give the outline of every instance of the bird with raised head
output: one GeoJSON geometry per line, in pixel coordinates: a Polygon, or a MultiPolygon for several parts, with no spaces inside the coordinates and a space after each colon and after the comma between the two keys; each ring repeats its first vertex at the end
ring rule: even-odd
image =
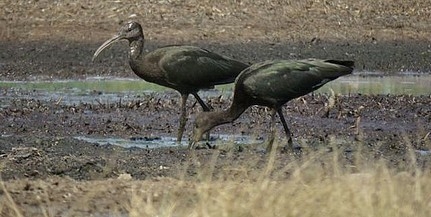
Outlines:
{"type": "Polygon", "coordinates": [[[194,148],[195,144],[199,141],[204,133],[216,126],[232,122],[238,118],[247,108],[253,105],[265,106],[271,108],[270,136],[267,149],[271,150],[275,134],[275,113],[279,116],[287,137],[289,149],[293,150],[293,145],[290,131],[286,123],[282,110],[282,106],[286,103],[291,100],[309,93],[318,89],[328,82],[342,76],[350,74],[353,70],[354,65],[353,61],[311,59],[306,59],[302,60],[280,60],[266,61],[254,64],[240,73],[235,81],[233,102],[227,110],[200,113],[196,116],[192,138],[188,148],[194,148]]]}
{"type": "Polygon", "coordinates": [[[210,110],[197,93],[200,89],[211,89],[216,85],[232,83],[240,72],[250,65],[209,51],[195,46],[182,46],[178,45],[162,47],[146,54],[143,53],[144,43],[144,36],[141,24],[131,21],[123,25],[117,35],[103,43],[95,52],[93,56],[93,61],[105,48],[118,41],[123,39],[129,41],[129,63],[131,68],[136,75],[148,82],[154,83],[177,90],[181,96],[181,108],[180,125],[177,134],[177,141],[181,142],[187,120],[186,115],[186,104],[189,94],[193,95],[201,106],[205,112],[210,110]]]}

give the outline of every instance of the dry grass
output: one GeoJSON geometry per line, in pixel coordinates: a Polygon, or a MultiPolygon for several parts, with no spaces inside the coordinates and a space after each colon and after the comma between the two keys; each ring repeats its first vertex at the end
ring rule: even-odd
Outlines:
{"type": "MultiPolygon", "coordinates": [[[[35,216],[80,216],[91,213],[105,214],[111,216],[251,216],[368,216],[403,216],[431,216],[431,174],[416,167],[415,153],[410,152],[411,164],[405,171],[394,171],[382,160],[375,162],[369,162],[359,153],[357,153],[354,174],[342,164],[337,151],[329,153],[322,151],[291,162],[283,168],[274,168],[274,154],[269,155],[263,168],[252,173],[238,173],[243,175],[223,177],[215,177],[212,172],[211,164],[198,172],[196,179],[180,179],[162,178],[155,180],[114,180],[79,182],[64,179],[56,180],[54,187],[49,181],[34,185],[43,193],[38,193],[36,202],[16,201],[11,194],[16,194],[23,186],[14,186],[9,183],[3,184],[2,204],[0,210],[5,216],[28,216],[28,212],[35,216]],[[38,211],[27,211],[29,205],[38,211]],[[58,202],[55,194],[62,194],[58,202]],[[74,200],[70,200],[74,194],[79,195],[74,200]],[[285,173],[289,173],[289,177],[285,179],[285,173]],[[51,201],[44,204],[40,201],[51,201]],[[64,185],[58,182],[69,183],[64,185]]],[[[213,158],[213,162],[217,160],[217,153],[213,158]]],[[[234,169],[227,166],[227,170],[234,169]]]]}
{"type": "Polygon", "coordinates": [[[368,163],[363,162],[362,169],[356,173],[348,173],[338,162],[337,155],[333,155],[322,162],[322,155],[317,154],[298,164],[294,162],[286,167],[284,171],[290,171],[292,176],[286,180],[278,180],[276,175],[269,176],[272,172],[279,173],[283,171],[272,171],[271,159],[268,159],[268,165],[261,171],[261,175],[252,180],[240,178],[233,180],[214,180],[210,178],[197,182],[188,183],[180,182],[172,189],[162,193],[161,201],[156,204],[146,195],[141,195],[137,193],[131,203],[130,216],[332,216],[429,216],[431,212],[431,188],[428,184],[431,180],[430,174],[418,170],[399,172],[393,172],[381,161],[371,165],[364,166],[368,163]],[[327,164],[324,169],[321,164],[327,164]]]}

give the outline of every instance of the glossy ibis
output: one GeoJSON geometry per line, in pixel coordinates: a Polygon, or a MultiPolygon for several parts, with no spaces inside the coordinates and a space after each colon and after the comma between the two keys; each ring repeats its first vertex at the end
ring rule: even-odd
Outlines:
{"type": "Polygon", "coordinates": [[[194,128],[193,137],[191,142],[188,148],[193,148],[196,143],[200,140],[203,134],[216,126],[223,124],[232,122],[236,119],[249,107],[253,105],[259,105],[271,108],[271,134],[267,149],[271,149],[274,138],[275,113],[278,113],[288,139],[288,145],[291,150],[293,147],[292,142],[291,133],[287,125],[282,112],[282,106],[289,101],[318,89],[328,82],[341,76],[349,74],[353,71],[354,61],[306,59],[304,60],[283,60],[267,61],[254,64],[240,73],[235,82],[233,101],[230,107],[226,110],[222,111],[204,112],[197,115],[194,128]]]}
{"type": "Polygon", "coordinates": [[[129,63],[134,73],[145,81],[154,83],[177,90],[182,95],[180,124],[177,135],[177,142],[181,141],[187,120],[186,115],[186,103],[189,93],[193,95],[202,107],[205,112],[210,110],[197,93],[200,89],[209,89],[220,84],[232,83],[238,74],[249,65],[241,62],[209,51],[198,47],[190,46],[168,46],[160,48],[146,54],[143,53],[144,41],[144,36],[142,28],[139,23],[131,21],[122,26],[118,34],[103,43],[94,53],[93,60],[107,47],[116,42],[123,39],[128,40],[130,49],[129,52],[129,63]]]}

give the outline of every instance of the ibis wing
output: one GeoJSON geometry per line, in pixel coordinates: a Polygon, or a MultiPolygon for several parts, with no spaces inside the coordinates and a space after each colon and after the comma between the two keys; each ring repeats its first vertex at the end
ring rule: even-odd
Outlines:
{"type": "Polygon", "coordinates": [[[249,72],[244,80],[244,84],[247,91],[251,96],[258,98],[275,100],[280,102],[289,100],[306,94],[319,88],[328,82],[335,79],[340,76],[351,72],[351,69],[333,64],[329,63],[325,63],[321,60],[305,61],[274,61],[269,64],[265,64],[249,72]]]}
{"type": "Polygon", "coordinates": [[[159,65],[164,71],[169,82],[178,85],[178,84],[196,87],[209,87],[215,85],[229,83],[233,82],[238,74],[245,68],[249,66],[248,65],[238,61],[216,54],[200,48],[188,46],[182,46],[178,47],[174,47],[171,51],[166,52],[166,55],[160,60],[159,65]]]}

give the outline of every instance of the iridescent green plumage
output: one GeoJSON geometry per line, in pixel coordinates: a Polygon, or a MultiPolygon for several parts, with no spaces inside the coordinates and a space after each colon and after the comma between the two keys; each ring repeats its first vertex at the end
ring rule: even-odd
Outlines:
{"type": "Polygon", "coordinates": [[[268,107],[272,105],[277,106],[285,103],[290,100],[306,94],[319,88],[328,82],[343,75],[350,74],[353,69],[349,65],[353,66],[353,62],[348,61],[333,63],[334,60],[326,60],[309,59],[305,60],[283,60],[267,61],[253,66],[245,70],[241,74],[237,79],[237,84],[242,84],[246,93],[264,104],[269,103],[268,107]],[[346,64],[346,66],[339,64],[346,64]]]}
{"type": "MultiPolygon", "coordinates": [[[[349,74],[353,71],[354,62],[350,61],[330,60],[307,59],[303,60],[281,60],[267,61],[254,64],[239,74],[235,82],[234,97],[230,108],[224,111],[214,112],[206,112],[199,114],[196,118],[193,139],[190,148],[201,138],[202,134],[218,125],[231,122],[238,118],[247,108],[253,105],[257,105],[266,106],[272,109],[271,127],[273,129],[275,113],[278,113],[288,138],[289,145],[292,146],[291,132],[288,128],[282,113],[282,106],[288,101],[316,90],[328,82],[333,80],[341,76],[349,74]]],[[[271,139],[273,141],[273,133],[271,139]]],[[[272,133],[275,130],[271,129],[272,133]]]]}
{"type": "Polygon", "coordinates": [[[117,35],[103,43],[96,51],[93,56],[93,61],[100,53],[100,52],[112,44],[122,39],[128,40],[130,48],[129,55],[129,63],[135,74],[144,80],[174,89],[180,92],[182,98],[180,124],[177,136],[177,141],[180,142],[185,128],[186,120],[186,102],[189,94],[193,95],[202,107],[204,111],[209,111],[209,108],[197,94],[198,90],[213,88],[214,85],[230,83],[234,81],[237,75],[249,65],[198,47],[190,46],[169,46],[158,49],[143,55],[144,37],[141,25],[135,22],[128,22],[122,27],[117,35]]]}

